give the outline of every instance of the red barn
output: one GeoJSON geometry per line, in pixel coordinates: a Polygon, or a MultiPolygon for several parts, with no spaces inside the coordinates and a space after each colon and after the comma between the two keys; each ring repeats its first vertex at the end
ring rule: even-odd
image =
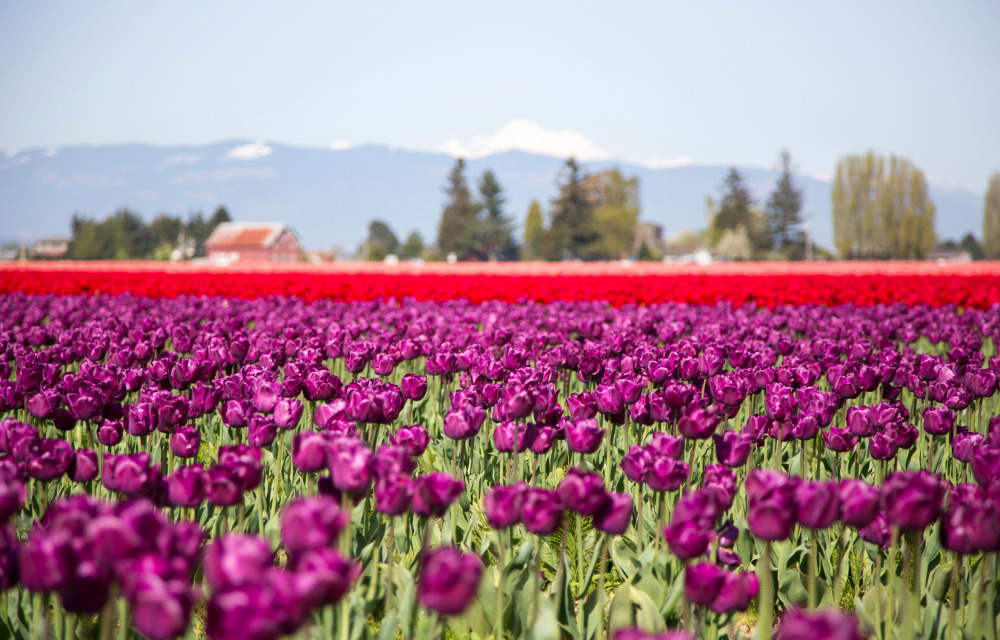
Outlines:
{"type": "Polygon", "coordinates": [[[218,225],[206,241],[205,246],[207,256],[210,260],[229,263],[236,262],[298,262],[301,254],[301,246],[293,230],[283,223],[248,223],[226,222],[218,225]]]}

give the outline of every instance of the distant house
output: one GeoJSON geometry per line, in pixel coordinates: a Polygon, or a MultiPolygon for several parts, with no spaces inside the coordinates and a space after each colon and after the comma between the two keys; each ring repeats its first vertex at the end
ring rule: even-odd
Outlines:
{"type": "Polygon", "coordinates": [[[47,237],[39,240],[35,243],[32,249],[32,257],[35,259],[43,259],[56,260],[63,259],[67,254],[71,238],[65,237],[47,237]]]}
{"type": "Polygon", "coordinates": [[[297,236],[289,226],[283,223],[247,223],[225,222],[218,225],[206,241],[205,245],[207,258],[212,261],[227,263],[240,262],[299,262],[302,250],[297,236]]]}

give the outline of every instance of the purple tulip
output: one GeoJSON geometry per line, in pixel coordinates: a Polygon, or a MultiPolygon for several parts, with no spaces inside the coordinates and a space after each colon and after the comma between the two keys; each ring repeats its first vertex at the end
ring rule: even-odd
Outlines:
{"type": "Polygon", "coordinates": [[[69,530],[56,529],[49,531],[37,528],[29,535],[27,541],[20,546],[19,561],[19,570],[23,586],[30,592],[44,592],[57,590],[64,586],[70,579],[73,557],[69,530]]]}
{"type": "Polygon", "coordinates": [[[278,401],[281,388],[277,381],[259,381],[255,386],[252,398],[252,403],[255,410],[261,413],[268,414],[273,412],[278,401]]]}
{"type": "Polygon", "coordinates": [[[410,508],[413,494],[413,482],[409,477],[403,476],[376,480],[374,491],[376,509],[386,515],[393,516],[403,514],[410,508]]]}
{"type": "Polygon", "coordinates": [[[223,507],[235,505],[243,499],[243,493],[235,471],[226,465],[214,464],[208,470],[206,497],[209,504],[223,507]]]}
{"type": "Polygon", "coordinates": [[[483,495],[483,506],[489,525],[494,529],[500,530],[514,525],[521,521],[526,485],[522,483],[512,486],[495,485],[483,495]]]}
{"type": "Polygon", "coordinates": [[[27,462],[27,469],[29,476],[38,481],[47,482],[60,477],[67,472],[74,458],[74,452],[72,446],[64,440],[41,438],[31,458],[27,462]]]}
{"type": "Polygon", "coordinates": [[[274,556],[266,539],[257,536],[229,534],[217,539],[208,547],[203,564],[205,579],[213,590],[222,591],[236,588],[249,584],[260,583],[274,563],[274,556]]]}
{"type": "Polygon", "coordinates": [[[51,413],[59,406],[59,394],[53,389],[41,389],[27,400],[27,410],[31,415],[41,419],[48,418],[51,413]]]}
{"type": "Polygon", "coordinates": [[[414,401],[419,401],[425,397],[427,390],[427,380],[426,376],[413,374],[405,374],[401,380],[400,387],[404,398],[414,401]]]}
{"type": "Polygon", "coordinates": [[[896,455],[898,451],[898,445],[891,432],[880,432],[873,435],[869,438],[869,447],[872,457],[877,460],[892,460],[896,455]]]}
{"type": "Polygon", "coordinates": [[[871,421],[871,411],[869,407],[863,406],[850,406],[847,410],[847,429],[851,435],[858,437],[867,437],[873,434],[873,427],[871,421]]]}
{"type": "Polygon", "coordinates": [[[418,478],[414,481],[414,490],[412,502],[412,510],[418,515],[425,517],[442,517],[450,505],[458,498],[465,487],[464,482],[445,473],[432,473],[418,478]]]}
{"type": "Polygon", "coordinates": [[[591,454],[597,451],[604,436],[605,430],[599,427],[596,419],[587,419],[574,422],[564,421],[566,442],[570,450],[580,452],[586,454],[591,454]]]}
{"type": "Polygon", "coordinates": [[[24,506],[26,498],[26,492],[24,484],[19,480],[12,478],[4,478],[0,480],[0,524],[7,523],[10,518],[24,506]]]}
{"type": "Polygon", "coordinates": [[[990,435],[991,441],[987,447],[982,447],[973,452],[972,458],[970,462],[970,466],[976,482],[985,487],[996,484],[1000,481],[1000,446],[992,445],[993,434],[992,429],[990,435]]]}
{"type": "Polygon", "coordinates": [[[117,420],[104,420],[97,428],[96,435],[99,442],[107,447],[112,447],[118,444],[123,440],[124,428],[121,421],[117,420]]]}
{"type": "Polygon", "coordinates": [[[878,513],[874,519],[868,524],[858,530],[859,537],[866,541],[884,548],[888,548],[891,540],[891,532],[888,520],[883,513],[878,513]]]}
{"type": "Polygon", "coordinates": [[[757,595],[759,584],[756,574],[751,572],[727,572],[723,583],[719,589],[718,594],[709,606],[715,613],[722,614],[745,611],[753,598],[757,595]]]}
{"type": "Polygon", "coordinates": [[[556,429],[549,425],[530,424],[526,431],[526,438],[528,445],[528,449],[537,454],[543,454],[548,452],[554,444],[557,434],[556,429]]]}
{"type": "Polygon", "coordinates": [[[947,507],[941,519],[940,536],[942,546],[949,550],[964,554],[972,554],[1000,549],[1000,504],[995,500],[988,500],[980,487],[973,485],[961,485],[950,493],[947,507]]]}
{"type": "Polygon", "coordinates": [[[557,491],[563,508],[571,510],[585,516],[591,516],[604,506],[607,499],[606,491],[601,476],[593,472],[585,472],[575,466],[569,470],[559,485],[557,491]]]}
{"type": "Polygon", "coordinates": [[[471,438],[479,432],[486,417],[486,412],[482,409],[471,404],[467,403],[459,407],[452,407],[446,414],[444,418],[443,431],[446,436],[455,440],[461,440],[471,438]]]}
{"type": "Polygon", "coordinates": [[[68,474],[71,480],[78,483],[90,482],[96,478],[98,473],[98,461],[96,452],[91,449],[81,449],[76,451],[68,470],[68,474]]]}
{"type": "Polygon", "coordinates": [[[261,484],[263,470],[262,463],[262,452],[258,449],[247,445],[240,444],[219,447],[218,463],[230,469],[239,486],[241,491],[251,491],[261,484]]]}
{"type": "Polygon", "coordinates": [[[188,627],[191,609],[195,599],[189,586],[178,580],[167,580],[153,573],[143,573],[136,577],[132,595],[128,599],[131,606],[131,621],[136,630],[152,640],[169,640],[182,635],[188,627]]]}
{"type": "Polygon", "coordinates": [[[273,413],[276,426],[280,429],[293,429],[298,425],[304,409],[302,401],[297,398],[290,398],[282,397],[277,400],[274,406],[273,413]]]}
{"type": "Polygon", "coordinates": [[[316,472],[327,467],[329,443],[322,435],[313,431],[304,431],[294,436],[292,442],[292,458],[294,466],[300,471],[307,473],[316,472]]]}
{"type": "Polygon", "coordinates": [[[669,457],[652,457],[644,466],[642,477],[642,481],[655,491],[675,491],[681,487],[687,479],[690,471],[687,464],[669,457]]]}
{"type": "Polygon", "coordinates": [[[207,490],[207,473],[198,465],[180,466],[166,478],[167,492],[167,502],[172,506],[194,508],[200,506],[205,498],[207,490]]]}
{"type": "Polygon", "coordinates": [[[256,414],[250,417],[247,439],[248,444],[257,448],[267,448],[272,444],[277,436],[277,426],[273,417],[256,414]]]}
{"type": "Polygon", "coordinates": [[[593,517],[593,524],[597,530],[617,536],[624,534],[631,521],[633,508],[631,496],[627,493],[609,492],[606,498],[593,517]]]}
{"type": "Polygon", "coordinates": [[[561,499],[556,491],[533,487],[529,487],[525,492],[522,510],[522,522],[528,531],[540,535],[550,535],[556,531],[562,522],[563,506],[561,499]]]}
{"type": "Polygon", "coordinates": [[[826,447],[833,451],[842,453],[852,450],[857,441],[847,429],[839,429],[835,427],[831,427],[821,433],[826,447]]]}
{"type": "Polygon", "coordinates": [[[684,439],[679,436],[675,436],[662,432],[654,432],[651,437],[647,446],[651,453],[673,458],[678,460],[682,458],[684,451],[684,439]]]}
{"type": "Polygon", "coordinates": [[[775,471],[754,468],[746,478],[746,487],[748,502],[748,523],[751,533],[756,537],[763,540],[784,540],[788,537],[795,522],[795,481],[785,474],[775,471]]]}
{"type": "Polygon", "coordinates": [[[125,408],[125,428],[130,435],[137,436],[142,436],[147,435],[156,429],[158,425],[158,416],[155,407],[152,403],[147,403],[141,402],[134,405],[130,405],[125,408]]]}
{"type": "Polygon", "coordinates": [[[892,473],[882,486],[880,496],[881,508],[885,513],[890,524],[897,526],[904,531],[923,530],[940,516],[944,492],[940,477],[928,471],[892,473]]]}
{"type": "Polygon", "coordinates": [[[722,464],[731,467],[738,467],[745,464],[752,450],[752,437],[748,434],[727,430],[721,436],[717,434],[713,435],[717,460],[722,464]]]}
{"type": "Polygon", "coordinates": [[[865,527],[878,515],[879,503],[879,488],[870,485],[862,480],[852,478],[848,478],[841,481],[840,488],[838,493],[840,505],[840,519],[845,524],[859,528],[865,527]]]}
{"type": "Polygon", "coordinates": [[[0,591],[6,591],[15,587],[20,579],[18,560],[20,545],[13,524],[0,525],[0,591]]]}
{"type": "Polygon", "coordinates": [[[854,616],[844,613],[837,609],[806,611],[798,609],[791,609],[783,615],[775,634],[775,640],[816,640],[820,639],[829,640],[862,640],[863,636],[859,630],[858,621],[854,616]]]}
{"type": "Polygon", "coordinates": [[[252,408],[247,401],[233,400],[225,400],[219,407],[219,411],[223,424],[228,427],[234,429],[238,429],[245,428],[248,424],[249,415],[251,414],[252,408]]]}
{"type": "Polygon", "coordinates": [[[186,425],[174,431],[170,439],[170,446],[173,453],[176,457],[184,459],[190,459],[195,457],[200,447],[201,439],[200,433],[194,425],[186,425]]]}
{"type": "Polygon", "coordinates": [[[838,485],[831,482],[809,481],[801,481],[796,486],[794,491],[796,506],[796,516],[800,525],[810,529],[825,529],[832,525],[837,519],[840,513],[839,492],[843,485],[838,485]]]}
{"type": "Polygon", "coordinates": [[[309,586],[310,598],[318,605],[333,605],[340,601],[361,574],[361,566],[343,556],[335,549],[323,548],[307,551],[296,564],[297,576],[302,577],[309,586]]]}
{"type": "Polygon", "coordinates": [[[679,432],[686,438],[691,439],[706,439],[712,436],[720,421],[717,415],[706,409],[697,408],[682,415],[677,424],[679,432]]]}
{"type": "Polygon", "coordinates": [[[318,497],[300,498],[291,501],[284,509],[281,517],[281,537],[286,550],[294,558],[300,557],[304,552],[332,546],[349,521],[349,514],[340,507],[336,500],[323,496],[318,497]]]}
{"type": "Polygon", "coordinates": [[[338,490],[350,493],[362,492],[371,483],[373,458],[371,450],[357,437],[338,436],[330,440],[328,452],[328,463],[333,484],[338,490]]]}
{"type": "Polygon", "coordinates": [[[528,425],[522,424],[512,421],[506,421],[496,425],[493,430],[492,438],[497,451],[502,452],[511,452],[515,450],[515,439],[516,437],[517,452],[522,452],[527,448],[526,441],[528,425]]]}
{"type": "Polygon", "coordinates": [[[686,599],[695,604],[706,606],[710,605],[716,598],[725,580],[726,572],[714,564],[704,562],[686,566],[684,574],[684,591],[686,599]]]}
{"type": "Polygon", "coordinates": [[[408,450],[413,457],[417,457],[423,454],[429,443],[429,436],[425,428],[419,425],[401,427],[394,433],[390,435],[390,442],[394,445],[402,447],[408,450]]]}
{"type": "Polygon", "coordinates": [[[421,605],[443,615],[449,616],[461,614],[476,595],[482,572],[482,566],[478,557],[473,554],[465,554],[453,548],[443,547],[430,552],[423,559],[420,576],[417,587],[417,597],[421,605]]]}
{"type": "Polygon", "coordinates": [[[923,411],[924,429],[927,434],[936,436],[945,435],[951,432],[955,418],[955,414],[945,407],[928,407],[923,411]]]}
{"type": "Polygon", "coordinates": [[[151,459],[149,455],[143,452],[132,454],[125,454],[119,455],[105,454],[102,472],[102,483],[109,490],[119,492],[129,496],[143,495],[150,492],[154,486],[159,474],[159,469],[151,466],[151,459]]]}

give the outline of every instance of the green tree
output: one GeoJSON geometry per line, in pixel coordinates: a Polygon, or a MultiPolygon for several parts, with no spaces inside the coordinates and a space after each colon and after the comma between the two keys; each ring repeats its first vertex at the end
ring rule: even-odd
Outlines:
{"type": "Polygon", "coordinates": [[[485,215],[480,221],[479,239],[480,243],[480,251],[491,260],[510,257],[513,249],[512,235],[513,231],[513,223],[510,217],[505,214],[503,207],[506,201],[502,188],[492,171],[488,170],[481,177],[478,186],[485,215]]]}
{"type": "Polygon", "coordinates": [[[483,205],[473,200],[464,175],[465,164],[463,159],[459,158],[449,174],[445,191],[448,198],[442,212],[437,239],[438,250],[444,257],[453,252],[462,260],[476,257],[479,222],[478,217],[483,205]]]}
{"type": "Polygon", "coordinates": [[[796,184],[793,178],[790,155],[787,150],[782,150],[779,161],[780,175],[774,189],[767,200],[764,217],[766,234],[764,245],[786,252],[804,243],[804,233],[799,229],[801,225],[801,211],[803,203],[803,192],[796,184]]]}
{"type": "Polygon", "coordinates": [[[425,247],[423,239],[419,232],[415,230],[410,232],[400,250],[400,257],[404,259],[411,259],[420,258],[423,254],[425,247]]]}
{"type": "Polygon", "coordinates": [[[588,259],[594,242],[598,237],[593,214],[594,206],[586,185],[587,174],[583,171],[573,157],[567,160],[559,185],[559,197],[554,200],[550,210],[551,222],[549,231],[550,239],[549,255],[558,258],[588,259]]]}
{"type": "Polygon", "coordinates": [[[973,260],[981,260],[985,257],[983,247],[975,236],[971,233],[967,233],[960,241],[959,246],[970,255],[973,260]]]}
{"type": "Polygon", "coordinates": [[[157,216],[149,225],[149,230],[151,241],[154,251],[161,254],[165,253],[169,256],[170,251],[178,245],[179,236],[185,230],[185,226],[182,220],[178,217],[169,215],[164,213],[157,216]]]}
{"type": "Polygon", "coordinates": [[[892,155],[888,160],[872,152],[862,156],[849,156],[838,162],[832,190],[832,196],[835,244],[842,258],[879,259],[920,259],[935,245],[934,223],[935,208],[927,193],[927,184],[922,172],[906,160],[892,155]]]}
{"type": "Polygon", "coordinates": [[[68,258],[78,260],[88,260],[111,259],[115,253],[111,242],[111,237],[103,233],[100,224],[94,220],[74,213],[71,223],[72,238],[67,253],[68,258]]]}
{"type": "Polygon", "coordinates": [[[521,250],[521,260],[538,260],[543,258],[543,245],[546,232],[542,211],[540,204],[537,200],[532,200],[526,217],[524,229],[524,240],[521,250]]]}
{"type": "Polygon", "coordinates": [[[366,240],[367,250],[363,252],[369,261],[381,261],[391,254],[398,254],[399,250],[399,243],[397,237],[388,224],[380,220],[373,220],[370,224],[368,230],[368,235],[366,240]]]}
{"type": "Polygon", "coordinates": [[[983,248],[985,257],[992,260],[1000,259],[1000,172],[995,172],[990,177],[984,201],[983,242],[983,248]]]}
{"type": "Polygon", "coordinates": [[[734,166],[729,171],[724,180],[722,191],[722,198],[718,206],[718,210],[713,221],[713,227],[716,232],[733,231],[741,227],[748,231],[752,225],[752,210],[755,202],[741,175],[734,166]]]}
{"type": "Polygon", "coordinates": [[[220,224],[224,222],[231,222],[232,218],[225,205],[219,205],[216,209],[209,221],[209,224],[212,231],[220,224]]]}
{"type": "Polygon", "coordinates": [[[593,211],[593,223],[598,236],[588,248],[590,256],[600,259],[621,259],[631,254],[635,243],[637,223],[640,213],[638,177],[625,178],[618,168],[607,170],[589,177],[587,184],[591,192],[590,200],[595,203],[593,211]]]}

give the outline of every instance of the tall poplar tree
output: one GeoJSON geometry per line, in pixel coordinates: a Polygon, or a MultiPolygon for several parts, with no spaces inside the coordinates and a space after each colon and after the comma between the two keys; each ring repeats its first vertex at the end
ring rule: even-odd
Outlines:
{"type": "Polygon", "coordinates": [[[843,158],[838,164],[832,190],[832,196],[835,244],[842,258],[879,259],[920,259],[935,245],[934,223],[935,207],[929,197],[926,180],[922,172],[905,159],[891,156],[888,160],[872,152],[862,156],[857,155],[843,158]]]}
{"type": "Polygon", "coordinates": [[[454,252],[459,259],[474,257],[477,244],[478,220],[481,204],[474,201],[465,178],[465,161],[459,157],[449,174],[445,190],[447,200],[443,209],[438,232],[437,243],[439,251],[443,256],[454,252]]]}
{"type": "Polygon", "coordinates": [[[532,200],[526,217],[524,229],[524,241],[522,247],[521,260],[539,260],[543,258],[544,241],[546,232],[541,207],[537,200],[532,200]]]}
{"type": "Polygon", "coordinates": [[[983,238],[982,247],[986,258],[993,260],[1000,259],[1000,172],[995,172],[990,177],[984,203],[983,238]]]}

